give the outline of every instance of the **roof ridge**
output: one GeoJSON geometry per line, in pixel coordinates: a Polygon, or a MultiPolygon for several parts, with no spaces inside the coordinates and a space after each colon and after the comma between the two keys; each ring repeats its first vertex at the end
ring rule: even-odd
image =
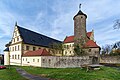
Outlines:
{"type": "Polygon", "coordinates": [[[41,35],[43,36],[51,39],[54,40],[61,42],[63,42],[56,39],[46,36],[37,32],[27,29],[17,25],[18,28],[21,28],[28,31],[32,32],[36,34],[41,35]]]}

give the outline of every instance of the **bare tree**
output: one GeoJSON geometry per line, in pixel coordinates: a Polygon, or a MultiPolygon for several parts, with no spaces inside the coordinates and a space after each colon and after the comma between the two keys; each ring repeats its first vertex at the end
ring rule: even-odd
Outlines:
{"type": "Polygon", "coordinates": [[[102,46],[102,54],[105,55],[109,54],[110,53],[112,49],[111,45],[107,44],[104,46],[102,46]]]}

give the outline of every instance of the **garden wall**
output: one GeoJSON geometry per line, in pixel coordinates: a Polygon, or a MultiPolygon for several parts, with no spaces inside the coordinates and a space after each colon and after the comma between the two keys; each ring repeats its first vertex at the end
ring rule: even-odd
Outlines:
{"type": "Polygon", "coordinates": [[[113,64],[120,64],[120,56],[101,56],[100,59],[100,63],[113,64]]]}
{"type": "Polygon", "coordinates": [[[73,67],[71,68],[76,67],[81,67],[81,65],[87,64],[91,64],[92,62],[92,58],[88,57],[90,56],[75,57],[64,57],[50,56],[49,57],[47,56],[48,57],[44,56],[42,57],[41,58],[41,67],[45,67],[54,68],[64,68],[73,67]]]}

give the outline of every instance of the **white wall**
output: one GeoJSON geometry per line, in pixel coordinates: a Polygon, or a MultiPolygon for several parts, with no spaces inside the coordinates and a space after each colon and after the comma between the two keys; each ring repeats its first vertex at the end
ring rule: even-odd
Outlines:
{"type": "Polygon", "coordinates": [[[9,65],[9,52],[8,51],[4,51],[4,65],[9,65]]]}
{"type": "Polygon", "coordinates": [[[21,61],[22,49],[22,43],[18,43],[13,45],[12,45],[9,47],[10,51],[10,65],[21,65],[21,61]],[[19,46],[19,51],[18,48],[18,44],[19,46]],[[15,51],[15,47],[16,45],[16,49],[15,51]],[[13,52],[13,48],[14,46],[14,50],[13,52]],[[13,56],[14,56],[14,57],[13,58],[13,56]],[[16,56],[16,57],[15,58],[15,56],[16,56]]]}
{"type": "Polygon", "coordinates": [[[22,66],[36,66],[41,67],[41,56],[33,56],[29,57],[22,57],[22,66]],[[34,59],[34,60],[33,61],[33,59],[34,59]]]}
{"type": "Polygon", "coordinates": [[[91,64],[91,60],[92,61],[90,57],[89,59],[89,56],[75,57],[65,57],[51,56],[39,56],[35,57],[37,56],[33,57],[32,56],[30,57],[22,57],[22,66],[34,66],[41,67],[56,68],[60,68],[75,67],[81,67],[81,65],[87,64],[91,64]],[[39,58],[39,63],[38,61],[39,58]],[[34,62],[33,60],[34,58],[34,62]]]}

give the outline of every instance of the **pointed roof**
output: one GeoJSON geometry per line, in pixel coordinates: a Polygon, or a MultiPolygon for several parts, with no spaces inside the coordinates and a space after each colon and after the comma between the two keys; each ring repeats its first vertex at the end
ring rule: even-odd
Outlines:
{"type": "Polygon", "coordinates": [[[77,16],[80,15],[84,15],[87,19],[87,15],[82,12],[80,9],[79,12],[75,15],[73,19],[77,16]]]}
{"type": "Polygon", "coordinates": [[[19,26],[17,26],[21,37],[22,37],[24,43],[34,45],[40,46],[49,47],[51,44],[56,43],[63,43],[60,41],[46,36],[32,31],[21,27],[19,26]]]}
{"type": "MultiPolygon", "coordinates": [[[[64,39],[64,43],[67,43],[74,42],[74,36],[68,36],[64,39]]],[[[87,37],[90,38],[90,37],[92,33],[93,32],[87,32],[87,37]]]]}
{"type": "Polygon", "coordinates": [[[39,49],[35,51],[29,51],[24,54],[23,53],[23,57],[34,56],[51,56],[51,54],[45,49],[39,49]]]}

